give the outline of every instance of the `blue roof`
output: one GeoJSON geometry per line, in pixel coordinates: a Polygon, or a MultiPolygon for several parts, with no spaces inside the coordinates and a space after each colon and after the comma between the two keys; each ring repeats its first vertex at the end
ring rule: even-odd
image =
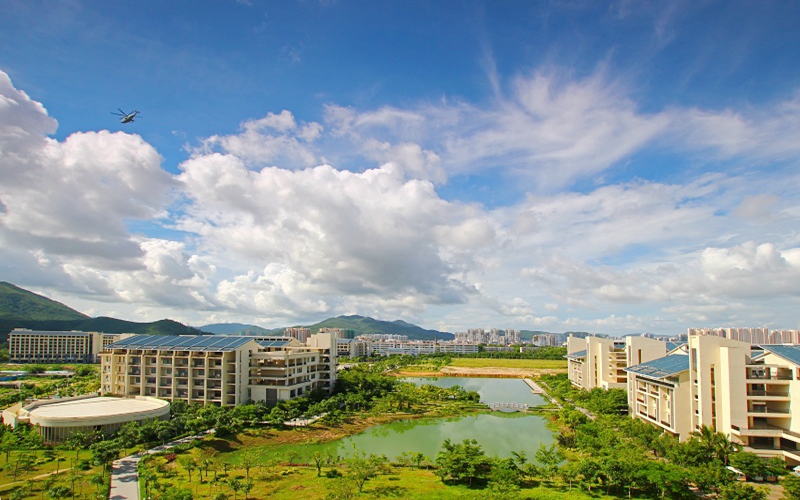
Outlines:
{"type": "Polygon", "coordinates": [[[760,345],[759,347],[768,352],[776,355],[800,367],[800,345],[760,345]]]}
{"type": "Polygon", "coordinates": [[[674,354],[626,368],[625,371],[650,378],[661,379],[689,370],[690,366],[688,355],[680,354],[674,354]]]}
{"type": "Polygon", "coordinates": [[[688,342],[677,342],[667,341],[666,344],[667,352],[670,352],[679,347],[685,346],[688,342]]]}
{"type": "Polygon", "coordinates": [[[282,347],[292,342],[292,339],[287,339],[283,340],[255,340],[260,346],[268,348],[278,347],[282,347]]]}
{"type": "Polygon", "coordinates": [[[587,351],[588,350],[584,350],[580,351],[577,351],[573,353],[569,354],[568,353],[565,357],[568,359],[582,359],[586,357],[587,351]]]}
{"type": "Polygon", "coordinates": [[[109,345],[106,349],[127,349],[160,350],[208,351],[233,351],[245,344],[255,340],[251,337],[234,336],[196,335],[179,336],[171,335],[150,335],[140,334],[119,341],[109,345]]]}

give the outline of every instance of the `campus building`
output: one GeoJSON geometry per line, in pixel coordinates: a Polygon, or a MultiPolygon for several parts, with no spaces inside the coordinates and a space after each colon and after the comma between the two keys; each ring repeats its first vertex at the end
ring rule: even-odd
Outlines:
{"type": "Polygon", "coordinates": [[[296,339],[284,337],[135,335],[110,345],[101,354],[101,393],[125,396],[148,396],[162,399],[232,406],[252,401],[275,402],[294,398],[316,390],[332,391],[336,376],[337,345],[334,334],[313,334],[304,345],[296,339]]]}
{"type": "Polygon", "coordinates": [[[631,416],[660,427],[684,441],[703,426],[707,426],[727,435],[732,441],[765,458],[779,456],[791,465],[800,465],[800,407],[791,401],[800,401],[800,345],[769,344],[760,346],[715,335],[693,335],[689,337],[688,353],[677,352],[662,358],[627,368],[629,383],[629,402],[631,416]]]}
{"type": "Polygon", "coordinates": [[[110,334],[94,332],[70,331],[44,331],[21,329],[14,329],[9,335],[9,363],[38,363],[42,364],[61,363],[95,363],[99,361],[98,356],[105,346],[133,334],[110,334]]]}
{"type": "Polygon", "coordinates": [[[604,389],[625,389],[627,385],[627,376],[625,369],[630,366],[662,357],[678,345],[641,336],[629,336],[624,338],[607,338],[592,336],[581,338],[570,336],[567,340],[568,377],[572,384],[580,388],[588,390],[598,387],[604,389]]]}
{"type": "Polygon", "coordinates": [[[76,397],[44,400],[38,400],[27,404],[19,403],[3,410],[3,422],[13,428],[21,424],[31,424],[47,443],[63,442],[72,434],[79,431],[89,435],[97,431],[109,436],[128,422],[169,418],[170,411],[169,402],[153,398],[139,396],[132,398],[99,397],[95,394],[76,397]]]}

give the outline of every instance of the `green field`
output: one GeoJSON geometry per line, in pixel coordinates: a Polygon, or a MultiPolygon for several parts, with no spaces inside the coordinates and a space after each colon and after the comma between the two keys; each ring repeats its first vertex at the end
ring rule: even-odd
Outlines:
{"type": "Polygon", "coordinates": [[[483,358],[453,358],[449,366],[468,368],[513,368],[538,370],[547,369],[567,369],[567,360],[531,359],[505,359],[483,358]]]}
{"type": "MultiPolygon", "coordinates": [[[[270,465],[256,465],[249,470],[249,476],[253,483],[253,489],[246,496],[251,499],[304,500],[321,500],[334,490],[339,479],[324,477],[334,469],[343,474],[347,472],[346,467],[323,467],[322,476],[318,477],[316,468],[312,465],[305,463],[303,458],[295,459],[298,463],[286,463],[278,450],[287,448],[278,446],[274,451],[268,446],[260,445],[250,449],[256,451],[259,456],[265,457],[270,465]]],[[[363,493],[355,498],[393,498],[431,500],[470,499],[485,499],[489,493],[486,489],[471,489],[464,485],[453,486],[445,484],[428,469],[409,467],[392,466],[388,472],[368,481],[365,485],[363,493]]],[[[212,470],[200,480],[198,469],[193,471],[191,483],[187,471],[180,464],[182,456],[190,455],[199,460],[202,447],[178,453],[174,460],[168,462],[162,457],[154,457],[147,466],[158,471],[158,482],[164,484],[169,483],[171,489],[191,489],[194,499],[211,499],[221,492],[230,500],[234,499],[234,492],[228,484],[229,479],[245,480],[247,472],[237,465],[240,459],[238,452],[220,454],[216,460],[230,462],[227,473],[220,467],[215,475],[212,470]]],[[[596,493],[590,496],[573,487],[570,492],[565,484],[525,486],[512,498],[548,500],[552,499],[579,500],[615,498],[596,493]]],[[[241,491],[236,497],[241,500],[246,497],[241,491]]]]}

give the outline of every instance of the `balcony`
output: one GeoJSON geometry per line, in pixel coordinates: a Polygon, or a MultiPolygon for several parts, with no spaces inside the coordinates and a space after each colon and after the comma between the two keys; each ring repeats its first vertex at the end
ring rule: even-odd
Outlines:
{"type": "Polygon", "coordinates": [[[757,416],[778,417],[791,417],[791,413],[789,409],[781,409],[771,408],[763,406],[756,406],[747,410],[748,416],[757,416]]]}
{"type": "Polygon", "coordinates": [[[790,401],[790,396],[788,391],[777,391],[755,390],[751,390],[747,392],[747,399],[761,399],[777,401],[790,401]]]}

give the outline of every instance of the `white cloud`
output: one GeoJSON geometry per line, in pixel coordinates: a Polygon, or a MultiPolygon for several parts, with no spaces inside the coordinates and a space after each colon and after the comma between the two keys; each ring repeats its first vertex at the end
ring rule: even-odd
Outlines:
{"type": "Polygon", "coordinates": [[[467,286],[455,277],[460,270],[455,259],[446,260],[443,254],[458,255],[478,240],[490,245],[492,236],[484,216],[473,207],[445,202],[438,197],[429,182],[405,179],[400,169],[390,164],[360,173],[338,171],[327,165],[293,172],[272,167],[249,172],[237,158],[215,154],[191,159],[183,164],[180,178],[191,203],[180,223],[179,228],[199,234],[206,250],[221,260],[237,263],[230,266],[245,272],[260,263],[268,263],[266,270],[280,269],[281,280],[277,281],[270,275],[247,278],[247,283],[273,283],[270,294],[286,295],[283,291],[289,289],[298,301],[305,294],[323,297],[356,296],[359,300],[408,302],[409,297],[424,298],[425,304],[464,302],[467,286]],[[466,239],[448,238],[449,232],[461,227],[476,227],[477,235],[466,239]]]}
{"type": "Polygon", "coordinates": [[[304,168],[317,164],[317,155],[312,145],[322,134],[323,128],[319,123],[313,122],[298,124],[291,112],[284,110],[280,114],[269,113],[261,119],[245,121],[241,125],[242,133],[222,136],[215,135],[203,140],[201,146],[194,151],[196,155],[206,154],[212,151],[219,151],[236,156],[249,164],[257,166],[281,164],[285,167],[304,168]]]}
{"type": "Polygon", "coordinates": [[[177,177],[164,172],[157,151],[137,135],[99,131],[74,134],[61,142],[50,138],[57,125],[42,107],[0,75],[0,272],[19,281],[80,296],[79,303],[96,312],[125,311],[142,320],[168,316],[197,324],[205,319],[261,322],[270,326],[347,313],[431,323],[464,327],[484,325],[618,332],[666,329],[688,322],[791,318],[793,301],[800,291],[800,204],[797,197],[800,175],[781,171],[748,176],[714,171],[669,183],[638,180],[574,192],[557,190],[581,179],[591,178],[652,143],[697,155],[796,162],[796,145],[787,138],[797,130],[796,98],[758,111],[673,110],[643,114],[621,85],[609,81],[601,72],[577,81],[542,72],[516,80],[509,96],[481,106],[450,100],[404,109],[385,107],[364,111],[329,104],[324,123],[298,121],[289,110],[243,122],[238,134],[211,136],[182,164],[177,177]],[[532,193],[519,203],[495,209],[441,198],[436,187],[454,176],[489,169],[516,176],[520,187],[532,193]],[[349,172],[345,148],[370,161],[349,172]],[[131,235],[130,221],[145,221],[143,234],[131,235]],[[337,168],[321,162],[329,154],[343,163],[337,168]]]}

